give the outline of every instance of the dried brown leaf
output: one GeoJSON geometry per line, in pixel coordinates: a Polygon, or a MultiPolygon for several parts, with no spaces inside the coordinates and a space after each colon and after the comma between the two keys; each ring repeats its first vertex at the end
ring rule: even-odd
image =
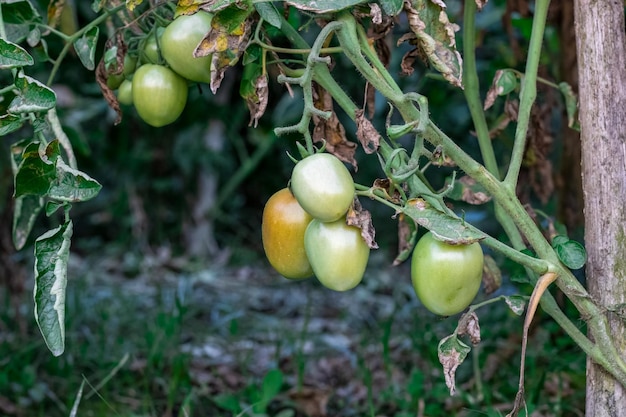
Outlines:
{"type": "Polygon", "coordinates": [[[372,23],[377,24],[381,24],[383,20],[382,12],[381,8],[378,4],[374,3],[369,3],[370,9],[370,14],[372,21],[372,23]]]}
{"type": "Polygon", "coordinates": [[[466,202],[470,204],[477,205],[483,204],[491,200],[491,196],[487,194],[483,187],[478,184],[476,180],[466,175],[460,178],[458,182],[463,186],[461,199],[466,202]]]}
{"type": "Polygon", "coordinates": [[[375,231],[370,212],[364,209],[358,199],[355,198],[352,206],[348,212],[346,218],[346,222],[348,225],[357,227],[361,229],[361,236],[367,244],[370,249],[377,249],[378,245],[375,240],[375,231]]]}
{"type": "Polygon", "coordinates": [[[331,112],[330,118],[326,119],[317,115],[312,115],[312,120],[314,124],[313,135],[313,141],[318,142],[325,141],[327,151],[331,153],[343,161],[352,165],[356,169],[358,168],[356,160],[354,156],[357,148],[357,144],[347,140],[344,127],[340,122],[333,108],[333,101],[331,95],[317,84],[313,85],[314,104],[317,109],[324,111],[331,112]]]}
{"type": "Polygon", "coordinates": [[[356,135],[366,154],[371,154],[377,152],[380,142],[380,135],[371,122],[364,115],[364,111],[358,108],[355,112],[356,122],[357,128],[356,135]]]}
{"type": "MultiPolygon", "coordinates": [[[[426,55],[430,64],[443,75],[446,80],[457,87],[462,88],[462,59],[460,54],[456,49],[455,32],[459,30],[458,25],[451,23],[447,16],[445,3],[440,0],[405,0],[404,9],[407,14],[409,25],[416,41],[415,45],[426,55]]],[[[398,42],[413,39],[402,36],[398,42]]]]}
{"type": "Polygon", "coordinates": [[[288,394],[291,400],[295,402],[297,406],[305,415],[313,417],[323,417],[327,416],[327,405],[330,397],[331,391],[324,389],[308,387],[303,387],[297,390],[291,390],[288,394]]]}
{"type": "Polygon", "coordinates": [[[489,255],[485,255],[484,259],[483,270],[483,275],[482,279],[484,291],[486,295],[491,294],[500,288],[502,283],[502,275],[500,270],[497,264],[493,258],[489,255]]]}
{"type": "MultiPolygon", "coordinates": [[[[108,79],[107,71],[105,67],[104,56],[100,61],[95,72],[96,76],[96,80],[101,90],[103,96],[109,105],[116,113],[117,117],[114,123],[116,125],[120,123],[122,119],[122,112],[119,103],[115,94],[107,85],[107,77],[108,79]]],[[[123,71],[123,61],[127,48],[123,40],[121,33],[119,33],[116,38],[110,38],[106,43],[105,48],[108,49],[112,47],[115,42],[117,45],[117,56],[116,54],[117,67],[115,70],[118,75],[123,71]]]]}
{"type": "Polygon", "coordinates": [[[443,369],[446,386],[450,389],[450,395],[454,395],[456,390],[455,381],[456,370],[465,359],[470,350],[470,347],[461,342],[455,334],[452,334],[441,340],[438,346],[438,357],[443,369]]]}
{"type": "Polygon", "coordinates": [[[481,340],[480,329],[479,321],[477,315],[473,312],[469,313],[465,313],[460,320],[457,328],[458,332],[457,333],[459,336],[466,335],[469,337],[472,344],[475,345],[479,344],[481,340]]]}
{"type": "Polygon", "coordinates": [[[211,91],[215,94],[219,88],[223,79],[225,73],[228,69],[236,64],[246,48],[250,38],[252,23],[249,19],[242,22],[234,31],[220,25],[214,18],[211,30],[194,51],[194,57],[202,57],[212,55],[211,66],[211,81],[210,85],[211,91]]]}
{"type": "Polygon", "coordinates": [[[486,4],[487,4],[488,0],[475,0],[475,1],[477,8],[478,11],[481,11],[486,4]]]}
{"type": "Polygon", "coordinates": [[[252,97],[246,99],[247,104],[251,117],[249,126],[257,127],[259,119],[261,118],[266,111],[269,97],[269,91],[267,75],[260,75],[255,82],[255,88],[256,94],[252,97]]]}
{"type": "Polygon", "coordinates": [[[410,257],[416,242],[417,232],[418,228],[416,223],[409,217],[401,213],[398,217],[398,254],[394,260],[392,265],[396,267],[410,257]]]}

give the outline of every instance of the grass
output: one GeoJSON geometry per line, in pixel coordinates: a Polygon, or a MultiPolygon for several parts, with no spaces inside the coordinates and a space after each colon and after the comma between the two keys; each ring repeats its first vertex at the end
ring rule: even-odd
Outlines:
{"type": "MultiPolygon", "coordinates": [[[[374,257],[362,285],[344,294],[323,289],[313,280],[294,282],[283,279],[263,268],[177,268],[145,258],[129,272],[118,259],[106,257],[90,260],[73,258],[68,286],[66,352],[59,358],[52,357],[43,343],[32,318],[31,298],[25,297],[20,316],[27,321],[27,334],[19,334],[18,320],[4,295],[0,310],[0,415],[33,417],[80,416],[275,416],[284,417],[315,416],[499,416],[507,413],[516,393],[522,320],[499,303],[479,311],[483,340],[457,370],[457,394],[450,397],[435,350],[440,339],[454,331],[455,318],[441,319],[425,311],[415,299],[405,267],[391,268],[382,260],[374,257]]],[[[539,316],[533,329],[527,361],[526,399],[534,416],[584,416],[584,356],[551,321],[539,316]]]]}

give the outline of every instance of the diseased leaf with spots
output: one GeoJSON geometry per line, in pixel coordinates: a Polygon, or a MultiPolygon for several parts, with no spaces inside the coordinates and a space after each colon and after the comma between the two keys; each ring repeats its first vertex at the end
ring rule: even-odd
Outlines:
{"type": "Polygon", "coordinates": [[[442,1],[430,0],[413,0],[404,2],[404,8],[407,13],[409,25],[412,32],[404,35],[398,40],[397,45],[407,41],[417,48],[407,53],[403,59],[402,67],[404,72],[410,74],[412,70],[412,64],[416,57],[425,57],[430,65],[442,74],[445,79],[453,85],[462,88],[462,58],[456,48],[455,33],[459,29],[457,25],[450,22],[447,15],[445,5],[442,1]]]}
{"type": "Polygon", "coordinates": [[[363,208],[359,200],[355,198],[352,206],[348,211],[346,218],[346,224],[357,227],[361,230],[361,236],[370,249],[378,249],[378,245],[375,240],[375,231],[370,212],[363,208]]]}
{"type": "Polygon", "coordinates": [[[21,128],[24,122],[24,118],[18,115],[4,114],[6,115],[0,116],[0,136],[4,136],[21,128]]]}
{"type": "Polygon", "coordinates": [[[66,223],[41,235],[35,242],[35,283],[34,288],[35,318],[45,342],[54,356],[59,356],[64,352],[65,334],[65,303],[67,279],[67,265],[69,257],[70,241],[73,231],[73,226],[70,219],[66,223]]]}
{"type": "Polygon", "coordinates": [[[19,73],[15,81],[15,85],[18,90],[16,97],[12,100],[8,108],[8,112],[13,113],[25,113],[45,111],[53,108],[56,104],[56,93],[38,80],[19,73]]]}
{"type": "Polygon", "coordinates": [[[464,343],[454,334],[452,334],[441,340],[438,346],[438,358],[443,368],[446,386],[450,389],[450,395],[454,395],[456,389],[455,380],[456,370],[465,359],[471,348],[464,343]]]}
{"type": "Polygon", "coordinates": [[[16,44],[0,38],[0,69],[10,69],[33,65],[34,64],[34,60],[30,54],[20,46],[16,44]]]}
{"type": "Polygon", "coordinates": [[[483,239],[487,236],[479,230],[469,227],[469,225],[461,219],[442,212],[432,207],[424,200],[420,198],[416,198],[408,201],[406,205],[402,208],[402,213],[412,218],[418,224],[433,232],[437,239],[453,244],[470,244],[483,239]]]}
{"type": "Polygon", "coordinates": [[[97,44],[99,32],[99,28],[95,26],[88,31],[81,37],[76,40],[73,45],[76,52],[82,64],[89,70],[95,70],[95,52],[97,44]]]}
{"type": "Polygon", "coordinates": [[[31,232],[36,219],[40,212],[44,204],[44,198],[38,195],[23,195],[14,199],[14,208],[12,230],[12,238],[15,249],[20,250],[24,247],[31,232]]]}
{"type": "Polygon", "coordinates": [[[82,172],[72,168],[66,164],[63,160],[59,158],[56,163],[56,177],[48,192],[48,196],[53,199],[60,201],[72,203],[85,201],[95,197],[99,192],[102,186],[98,182],[82,172]]]}
{"type": "Polygon", "coordinates": [[[339,11],[361,4],[365,4],[369,2],[366,0],[319,0],[315,1],[305,0],[292,0],[284,2],[298,9],[311,12],[320,13],[326,13],[339,11]]]}
{"type": "Polygon", "coordinates": [[[142,4],[143,0],[126,0],[126,6],[128,10],[132,11],[138,6],[142,4]]]}

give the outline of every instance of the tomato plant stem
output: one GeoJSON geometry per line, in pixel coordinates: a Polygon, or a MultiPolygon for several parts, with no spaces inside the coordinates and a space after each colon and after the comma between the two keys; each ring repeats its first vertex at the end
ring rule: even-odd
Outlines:
{"type": "Polygon", "coordinates": [[[525,72],[524,76],[521,81],[520,101],[515,139],[511,160],[505,180],[504,180],[506,187],[514,189],[516,185],[524,156],[531,111],[535,100],[537,91],[536,88],[538,67],[542,48],[543,38],[550,0],[536,0],[531,35],[529,44],[525,72]]]}
{"type": "Polygon", "coordinates": [[[463,30],[463,79],[464,93],[474,125],[484,164],[489,171],[497,178],[499,178],[499,169],[489,134],[489,130],[486,121],[482,103],[479,94],[479,81],[476,69],[476,64],[475,51],[476,47],[475,36],[475,15],[477,6],[474,0],[466,0],[464,7],[463,30]]]}

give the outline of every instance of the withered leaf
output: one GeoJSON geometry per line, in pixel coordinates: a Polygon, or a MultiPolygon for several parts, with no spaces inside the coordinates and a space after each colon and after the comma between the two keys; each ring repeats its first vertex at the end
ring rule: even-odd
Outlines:
{"type": "Polygon", "coordinates": [[[408,259],[412,252],[417,240],[417,234],[418,228],[414,221],[410,218],[401,213],[398,217],[398,254],[394,260],[392,265],[395,266],[399,265],[407,259],[408,259]]]}
{"type": "Polygon", "coordinates": [[[461,200],[466,202],[470,204],[477,205],[483,204],[491,200],[492,196],[488,195],[482,186],[476,182],[476,180],[466,175],[462,177],[457,181],[462,185],[462,193],[461,200]]]}
{"type": "Polygon", "coordinates": [[[210,85],[211,91],[215,94],[219,88],[227,69],[235,65],[245,50],[248,44],[251,32],[252,22],[248,19],[243,20],[236,28],[232,29],[229,26],[223,25],[219,18],[214,18],[211,24],[211,30],[194,51],[194,57],[202,57],[212,55],[211,66],[211,81],[210,85]]]}
{"type": "Polygon", "coordinates": [[[354,156],[356,151],[357,144],[347,140],[344,127],[340,122],[334,110],[332,96],[318,84],[313,83],[313,94],[314,104],[317,109],[331,113],[331,116],[327,119],[315,114],[311,117],[314,124],[313,134],[312,137],[315,142],[320,142],[325,141],[327,151],[331,153],[341,160],[352,165],[356,169],[358,168],[356,160],[354,156]]]}
{"type": "Polygon", "coordinates": [[[369,4],[370,8],[370,14],[372,21],[372,23],[377,24],[381,24],[383,20],[382,15],[382,11],[379,5],[375,3],[371,3],[369,4]]]}
{"type": "Polygon", "coordinates": [[[490,88],[487,93],[484,105],[484,110],[486,110],[494,104],[497,97],[506,95],[512,92],[518,87],[519,83],[517,76],[512,70],[507,69],[503,70],[497,70],[492,81],[490,88]]]}
{"type": "Polygon", "coordinates": [[[376,152],[379,146],[380,140],[380,135],[371,122],[364,115],[364,111],[360,108],[355,111],[357,130],[356,135],[366,153],[371,154],[376,152]]]}
{"type": "Polygon", "coordinates": [[[481,340],[480,330],[480,326],[478,318],[474,312],[464,314],[459,321],[457,329],[458,336],[467,335],[473,345],[477,345],[481,340]]]}
{"type": "MultiPolygon", "coordinates": [[[[97,82],[101,90],[103,96],[109,105],[116,113],[117,117],[114,123],[116,125],[120,123],[122,119],[122,112],[119,103],[115,94],[107,85],[107,71],[103,56],[98,65],[95,72],[97,82]]],[[[117,56],[116,54],[117,67],[115,70],[118,75],[123,71],[123,61],[127,48],[124,42],[121,34],[118,34],[116,38],[111,38],[106,42],[105,49],[110,49],[117,42],[117,56]]]]}
{"type": "Polygon", "coordinates": [[[357,227],[361,229],[361,235],[370,249],[377,249],[378,245],[375,241],[375,230],[372,221],[370,212],[364,209],[358,199],[359,198],[355,198],[352,206],[348,212],[346,218],[346,224],[357,227]]]}
{"type": "Polygon", "coordinates": [[[489,255],[485,255],[484,259],[482,280],[483,284],[484,292],[488,295],[494,292],[500,288],[502,283],[502,276],[501,271],[498,266],[495,260],[489,255]]]}
{"type": "Polygon", "coordinates": [[[256,94],[245,99],[251,116],[249,126],[257,127],[259,119],[263,116],[267,108],[269,96],[268,78],[267,75],[260,75],[255,82],[255,88],[256,94]]]}
{"type": "Polygon", "coordinates": [[[325,417],[327,414],[327,406],[331,392],[325,389],[306,387],[302,387],[301,389],[295,390],[291,390],[288,394],[290,398],[305,415],[313,417],[325,417]]]}
{"type": "Polygon", "coordinates": [[[478,11],[481,11],[486,4],[487,4],[488,0],[475,0],[475,1],[477,8],[478,11]]]}
{"type": "Polygon", "coordinates": [[[438,357],[443,369],[446,386],[450,389],[450,395],[454,395],[456,390],[455,379],[456,370],[465,359],[471,348],[461,341],[458,338],[454,333],[441,340],[438,346],[438,357]]]}
{"type": "MultiPolygon", "coordinates": [[[[462,88],[462,59],[460,54],[456,49],[455,32],[459,30],[458,26],[450,22],[447,15],[445,3],[440,0],[405,0],[404,5],[413,37],[402,36],[397,44],[410,40],[427,58],[430,65],[442,74],[445,79],[453,85],[462,88]]],[[[403,65],[405,60],[403,57],[403,65]]]]}

